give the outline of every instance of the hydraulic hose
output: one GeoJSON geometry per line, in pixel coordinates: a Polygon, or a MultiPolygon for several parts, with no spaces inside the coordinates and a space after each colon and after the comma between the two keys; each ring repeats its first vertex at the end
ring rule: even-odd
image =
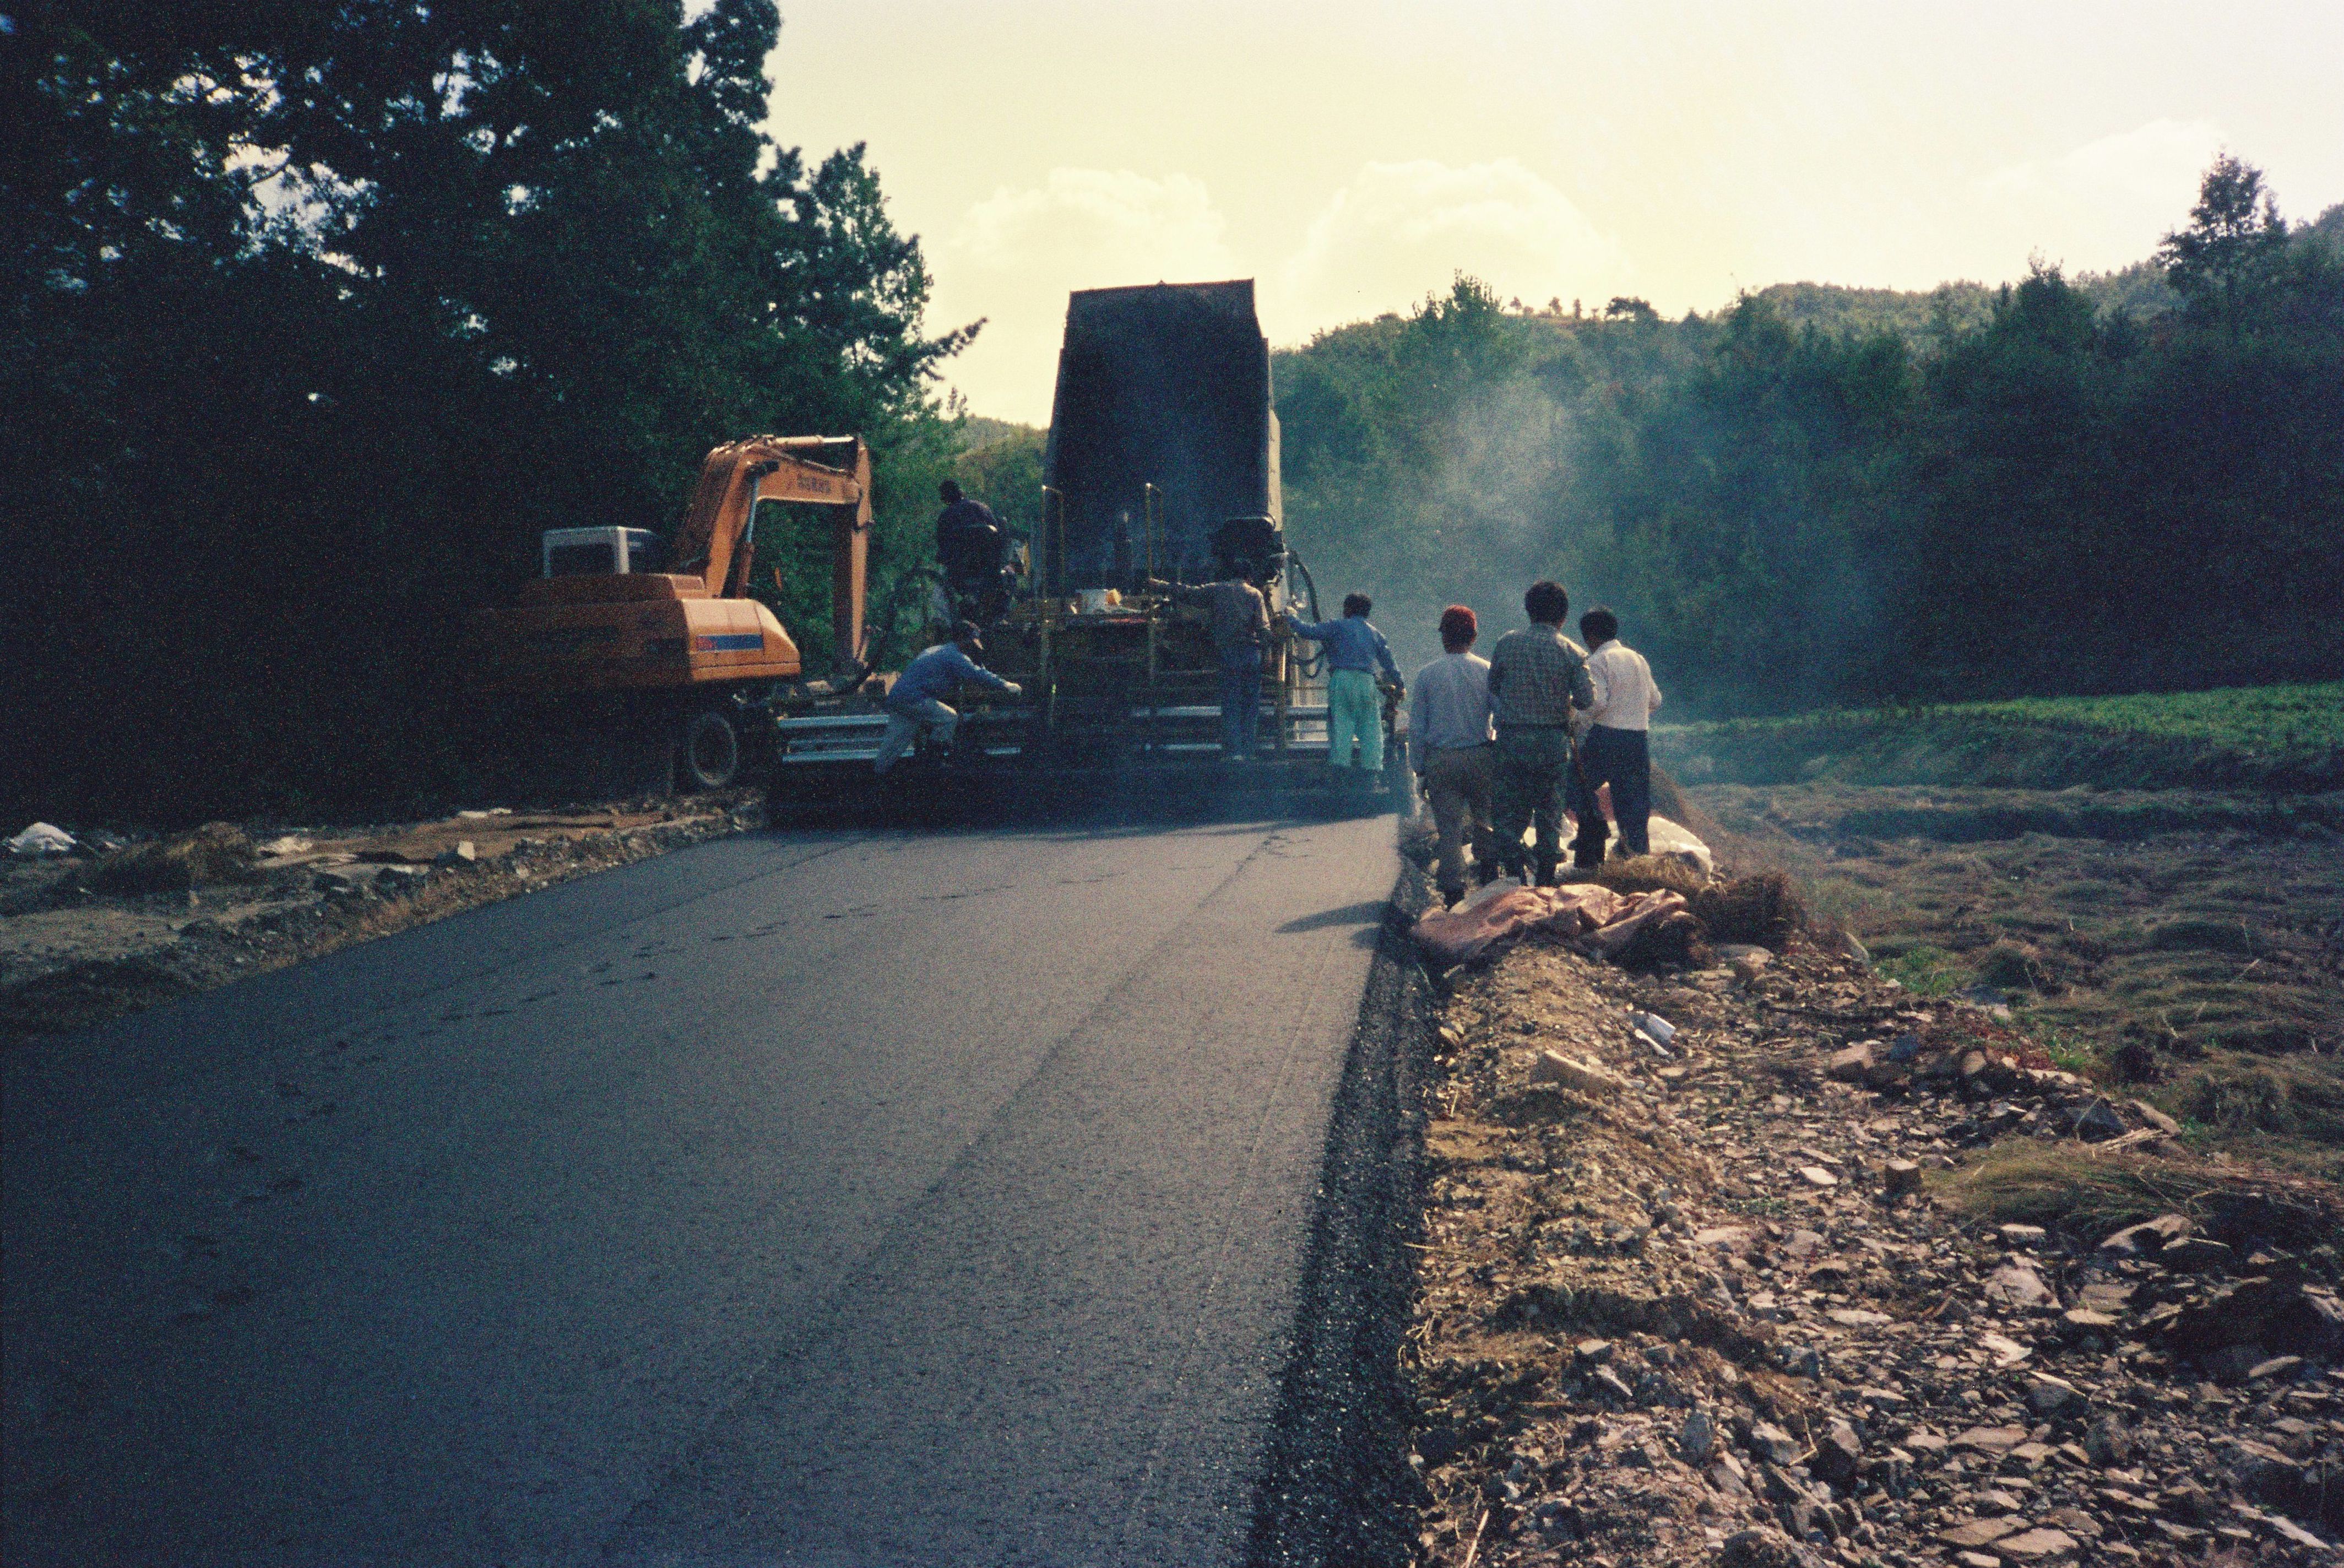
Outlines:
{"type": "MultiPolygon", "coordinates": [[[[1308,602],[1309,619],[1315,623],[1322,619],[1314,580],[1298,551],[1287,551],[1287,563],[1293,574],[1301,581],[1308,602]]],[[[1324,673],[1326,653],[1323,645],[1312,644],[1318,650],[1312,654],[1297,658],[1299,671],[1306,679],[1316,679],[1324,673]]]]}

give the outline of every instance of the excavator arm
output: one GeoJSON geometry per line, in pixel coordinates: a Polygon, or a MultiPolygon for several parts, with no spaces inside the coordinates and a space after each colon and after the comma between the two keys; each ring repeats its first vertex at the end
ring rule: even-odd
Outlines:
{"type": "Polygon", "coordinates": [[[871,458],[860,438],[759,436],[721,445],[707,454],[689,510],[673,542],[673,572],[700,575],[711,597],[737,598],[746,594],[754,551],[750,527],[757,501],[772,501],[823,506],[833,520],[833,602],[834,643],[843,658],[854,659],[862,651],[867,590],[871,458]]]}

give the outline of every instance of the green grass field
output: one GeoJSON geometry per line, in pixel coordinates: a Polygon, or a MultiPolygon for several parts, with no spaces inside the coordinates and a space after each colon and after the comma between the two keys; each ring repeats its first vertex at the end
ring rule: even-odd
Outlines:
{"type": "Polygon", "coordinates": [[[1954,705],[1935,711],[1955,720],[2001,720],[2040,725],[2198,741],[2258,754],[2344,747],[2344,682],[2123,696],[2024,699],[1954,705]]]}
{"type": "Polygon", "coordinates": [[[1864,710],[1832,710],[1782,717],[1662,726],[1654,732],[1656,754],[1686,783],[1777,784],[1817,777],[1867,784],[1969,784],[2036,788],[2075,786],[2344,790],[2344,682],[2127,696],[2038,698],[1864,710]]]}

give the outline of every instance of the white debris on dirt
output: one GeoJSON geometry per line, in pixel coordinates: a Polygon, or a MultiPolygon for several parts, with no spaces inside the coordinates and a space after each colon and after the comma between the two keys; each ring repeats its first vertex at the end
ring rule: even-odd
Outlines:
{"type": "Polygon", "coordinates": [[[32,858],[71,854],[76,846],[76,840],[64,830],[45,822],[35,822],[6,842],[11,855],[32,858]]]}
{"type": "Polygon", "coordinates": [[[248,829],[223,823],[173,835],[125,836],[84,832],[68,854],[0,861],[0,1038],[65,1032],[571,877],[763,823],[762,797],[751,790],[675,800],[536,813],[470,810],[447,819],[364,826],[248,829]]]}
{"type": "Polygon", "coordinates": [[[1729,1564],[1729,1568],[2024,1568],[2027,1564],[2331,1563],[2344,1522],[2344,1354],[2334,1194],[2312,1183],[2230,1181],[2195,1211],[2028,1222],[1955,1208],[1959,1184],[2016,1153],[2146,1171],[2134,1191],[2203,1197],[2168,1118],[2061,1071],[1985,1007],[1906,994],[1833,944],[1794,936],[1772,949],[1721,947],[1712,966],[1638,975],[1538,934],[1450,979],[1426,1145],[1426,1205],[1414,1319],[1401,1360],[1419,1418],[1412,1463],[1425,1484],[1417,1559],[1425,1563],[1729,1564]]]}

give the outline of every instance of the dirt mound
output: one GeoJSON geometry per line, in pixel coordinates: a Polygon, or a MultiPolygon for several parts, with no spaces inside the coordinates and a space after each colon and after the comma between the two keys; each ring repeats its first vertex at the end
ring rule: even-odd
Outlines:
{"type": "Polygon", "coordinates": [[[96,891],[128,895],[183,891],[202,886],[254,881],[260,853],[246,831],[231,824],[217,822],[165,840],[124,850],[100,862],[88,877],[88,885],[96,891]]]}

